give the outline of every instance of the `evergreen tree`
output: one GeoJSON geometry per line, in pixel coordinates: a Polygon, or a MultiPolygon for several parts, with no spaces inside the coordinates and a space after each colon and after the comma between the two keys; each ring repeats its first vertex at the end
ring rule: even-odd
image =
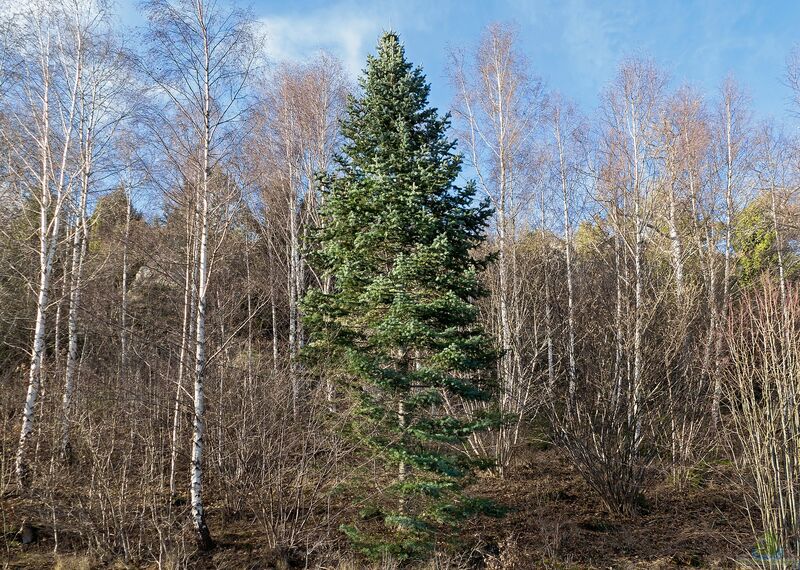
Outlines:
{"type": "Polygon", "coordinates": [[[350,99],[342,127],[345,143],[334,173],[323,180],[325,199],[313,262],[334,281],[332,292],[309,291],[302,308],[310,337],[307,350],[310,362],[325,362],[324,374],[336,374],[357,408],[350,434],[372,455],[387,466],[390,488],[356,523],[343,529],[363,553],[377,557],[389,554],[400,559],[422,555],[463,517],[488,506],[465,495],[462,487],[477,463],[464,453],[464,442],[473,432],[496,423],[489,413],[478,416],[465,412],[464,402],[489,400],[496,353],[479,322],[475,301],[487,294],[477,278],[490,259],[474,252],[485,240],[485,229],[491,211],[487,203],[476,203],[474,185],[456,186],[462,160],[447,135],[449,116],[442,117],[428,104],[429,86],[420,68],[409,63],[396,33],[384,33],[360,80],[361,96],[350,99]]]}

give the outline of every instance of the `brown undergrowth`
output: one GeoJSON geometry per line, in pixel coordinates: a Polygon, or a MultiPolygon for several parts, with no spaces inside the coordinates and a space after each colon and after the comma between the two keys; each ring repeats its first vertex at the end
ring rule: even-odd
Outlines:
{"type": "MultiPolygon", "coordinates": [[[[699,469],[681,489],[653,472],[640,514],[630,519],[612,515],[556,448],[529,448],[504,480],[479,481],[475,489],[509,509],[505,517],[477,519],[462,531],[458,554],[442,552],[423,568],[439,569],[616,568],[731,567],[752,545],[752,533],[729,467],[723,463],[699,469]]],[[[266,569],[319,568],[350,570],[369,567],[346,553],[347,545],[333,529],[324,545],[308,555],[301,547],[290,550],[271,548],[257,524],[240,514],[222,512],[210,505],[210,523],[216,531],[217,549],[205,556],[192,552],[190,528],[183,529],[187,546],[162,553],[160,561],[154,556],[152,562],[127,563],[119,558],[103,558],[85,550],[85,529],[59,529],[57,537],[49,523],[47,506],[7,493],[0,504],[4,538],[0,555],[0,567],[11,569],[172,568],[266,569]],[[17,534],[25,517],[37,528],[36,543],[22,546],[17,534]]],[[[376,568],[393,569],[396,565],[388,559],[376,568]]]]}

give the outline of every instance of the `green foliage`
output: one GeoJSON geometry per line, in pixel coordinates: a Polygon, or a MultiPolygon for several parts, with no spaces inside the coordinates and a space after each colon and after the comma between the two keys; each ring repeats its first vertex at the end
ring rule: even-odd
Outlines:
{"type": "Polygon", "coordinates": [[[755,551],[759,556],[766,557],[773,557],[777,555],[781,552],[780,541],[778,537],[772,532],[765,532],[763,536],[758,540],[755,551]]]}
{"type": "Polygon", "coordinates": [[[364,94],[350,99],[342,130],[345,140],[335,173],[322,179],[324,195],[323,226],[314,232],[318,248],[310,255],[315,266],[333,279],[333,291],[311,290],[301,304],[310,340],[306,349],[307,361],[321,373],[335,376],[358,411],[347,432],[396,480],[377,501],[367,520],[342,528],[362,554],[375,558],[390,555],[400,560],[425,556],[447,529],[486,506],[466,498],[462,488],[471,472],[482,465],[464,454],[464,442],[471,433],[497,424],[497,413],[469,414],[464,411],[463,401],[490,401],[494,380],[492,374],[496,351],[478,321],[478,310],[474,303],[487,294],[477,277],[491,259],[474,254],[483,241],[491,210],[486,202],[476,204],[474,184],[455,186],[462,162],[447,134],[450,119],[428,106],[429,87],[421,70],[408,63],[396,33],[387,33],[380,39],[377,56],[370,57],[360,84],[364,94]],[[406,477],[397,477],[400,464],[410,468],[406,477]]]}
{"type": "Polygon", "coordinates": [[[739,255],[737,262],[738,279],[741,286],[748,287],[758,280],[761,274],[776,267],[778,263],[776,244],[776,234],[768,207],[763,200],[757,200],[747,205],[737,216],[733,225],[732,245],[739,255]]]}
{"type": "MultiPolygon", "coordinates": [[[[373,519],[381,519],[387,528],[394,531],[383,535],[362,531],[357,524],[342,525],[340,529],[349,539],[358,553],[373,560],[393,559],[401,561],[424,558],[432,554],[435,544],[430,540],[436,529],[435,525],[427,523],[422,517],[401,515],[396,513],[388,514],[373,507],[359,511],[359,520],[366,521],[373,519]]],[[[444,504],[440,506],[439,516],[447,518],[457,514],[451,525],[467,516],[482,514],[495,517],[505,516],[507,510],[498,506],[490,500],[462,496],[459,504],[444,504]]]]}
{"type": "Polygon", "coordinates": [[[596,253],[609,239],[606,233],[598,220],[592,220],[590,221],[581,221],[578,225],[573,238],[574,246],[578,254],[590,256],[596,253]]]}
{"type": "MultiPolygon", "coordinates": [[[[88,222],[91,228],[89,247],[90,251],[95,252],[103,248],[103,244],[113,242],[114,238],[119,239],[124,233],[127,218],[128,202],[128,197],[122,187],[102,196],[98,201],[88,222]]],[[[131,220],[134,225],[140,225],[143,218],[140,212],[133,209],[131,213],[131,220]]]]}

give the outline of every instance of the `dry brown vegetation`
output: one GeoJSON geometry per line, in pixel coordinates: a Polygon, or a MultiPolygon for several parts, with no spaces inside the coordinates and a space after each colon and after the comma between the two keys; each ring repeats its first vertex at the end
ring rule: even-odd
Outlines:
{"type": "MultiPolygon", "coordinates": [[[[441,569],[779,567],[800,556],[800,350],[798,274],[798,140],[752,117],[745,91],[731,79],[710,96],[673,84],[659,67],[645,58],[624,60],[591,117],[544,88],[524,56],[514,26],[490,25],[475,49],[452,52],[453,128],[479,191],[495,208],[486,248],[498,256],[482,278],[490,293],[478,309],[499,350],[493,402],[475,405],[504,414],[503,426],[473,435],[459,453],[492,461],[468,489],[506,509],[506,516],[469,519],[453,541],[440,540],[429,561],[368,561],[353,550],[339,527],[355,518],[382,525],[360,509],[388,489],[397,477],[346,433],[352,407],[335,373],[306,369],[301,356],[306,338],[299,302],[310,287],[336,287],[306,256],[324,199],[318,182],[342,144],[338,121],[354,88],[333,56],[259,70],[262,42],[248,13],[203,0],[150,0],[142,53],[123,48],[105,3],[34,0],[1,28],[0,117],[0,568],[421,568],[441,569]]],[[[796,88],[799,63],[795,53],[787,76],[796,88]]]]}

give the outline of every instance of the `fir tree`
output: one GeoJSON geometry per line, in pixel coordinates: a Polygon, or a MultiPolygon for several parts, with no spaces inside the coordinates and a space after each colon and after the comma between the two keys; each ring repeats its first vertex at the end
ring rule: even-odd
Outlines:
{"type": "Polygon", "coordinates": [[[496,422],[490,415],[466,414],[464,402],[490,399],[496,351],[478,321],[476,301],[486,294],[478,276],[490,259],[475,252],[482,243],[491,211],[487,203],[476,203],[474,185],[456,186],[462,160],[447,135],[449,115],[441,116],[428,104],[429,86],[420,68],[409,63],[396,33],[384,33],[359,82],[362,95],[350,99],[342,128],[345,141],[333,174],[323,179],[325,198],[313,261],[334,283],[331,293],[311,290],[303,303],[304,318],[310,336],[306,353],[311,363],[325,361],[324,374],[336,374],[357,409],[350,433],[371,454],[386,465],[392,486],[361,520],[343,529],[363,552],[374,556],[415,557],[425,553],[465,516],[485,506],[463,494],[464,482],[477,465],[464,452],[464,442],[469,435],[496,422]]]}

